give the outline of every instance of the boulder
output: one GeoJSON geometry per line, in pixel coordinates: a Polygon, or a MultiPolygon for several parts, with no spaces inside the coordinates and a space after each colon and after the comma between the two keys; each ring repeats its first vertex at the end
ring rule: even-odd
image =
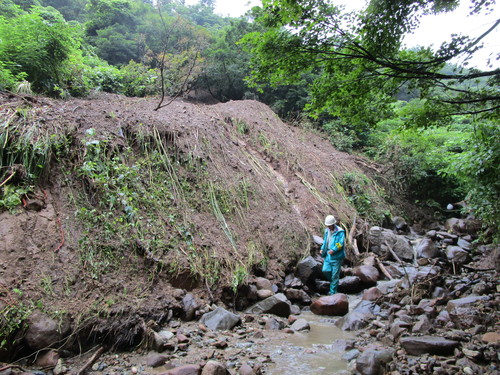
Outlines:
{"type": "Polygon", "coordinates": [[[252,314],[266,314],[264,313],[273,314],[282,317],[289,317],[291,309],[291,304],[284,294],[278,293],[255,304],[248,308],[245,312],[252,314]]]}
{"type": "Polygon", "coordinates": [[[299,278],[294,276],[293,274],[290,274],[285,277],[285,279],[284,284],[286,288],[295,288],[299,289],[303,287],[304,284],[303,283],[299,278]]]}
{"type": "Polygon", "coordinates": [[[210,312],[205,314],[201,317],[200,322],[204,324],[212,330],[231,330],[235,326],[241,323],[241,317],[228,311],[221,307],[217,307],[216,309],[210,312]]]}
{"type": "Polygon", "coordinates": [[[372,301],[376,301],[378,299],[383,296],[383,294],[381,290],[376,287],[372,287],[364,291],[362,298],[364,300],[372,301]]]}
{"type": "Polygon", "coordinates": [[[451,321],[460,329],[466,329],[482,323],[488,317],[484,315],[478,307],[482,303],[489,300],[489,296],[468,296],[463,298],[452,300],[447,303],[446,310],[448,313],[451,321]]]}
{"type": "Polygon", "coordinates": [[[321,297],[316,300],[311,304],[310,309],[314,314],[319,315],[338,316],[342,316],[348,313],[349,308],[348,300],[346,294],[338,293],[330,296],[321,297]]]}
{"type": "Polygon", "coordinates": [[[321,277],[321,265],[316,259],[311,256],[309,256],[299,262],[297,266],[297,277],[305,284],[309,283],[315,279],[321,277]]]}
{"type": "Polygon", "coordinates": [[[157,373],[157,375],[199,375],[201,370],[200,366],[198,365],[184,365],[172,369],[165,372],[157,373]]]}
{"type": "Polygon", "coordinates": [[[311,299],[310,297],[304,290],[300,289],[296,289],[290,288],[292,289],[287,289],[285,292],[286,297],[291,301],[295,301],[302,304],[307,304],[311,303],[311,299]]]}
{"type": "Polygon", "coordinates": [[[362,283],[368,286],[372,286],[376,285],[380,275],[378,270],[374,266],[364,265],[360,265],[362,266],[355,267],[353,270],[353,274],[358,277],[362,283]]]}
{"type": "Polygon", "coordinates": [[[49,351],[42,354],[37,357],[35,364],[40,367],[45,368],[54,368],[57,364],[60,358],[60,356],[58,352],[54,350],[49,350],[49,351]]]}
{"type": "Polygon", "coordinates": [[[291,325],[291,329],[295,331],[306,331],[310,330],[310,326],[308,322],[304,319],[303,318],[299,318],[291,325]]]}
{"type": "Polygon", "coordinates": [[[182,300],[184,311],[184,316],[186,321],[190,321],[194,319],[195,317],[196,310],[200,309],[200,305],[197,301],[193,294],[189,293],[182,298],[182,300]]]}
{"type": "Polygon", "coordinates": [[[451,218],[446,220],[445,224],[445,228],[449,231],[459,234],[462,233],[467,233],[467,228],[466,224],[464,220],[459,218],[451,218]]]}
{"type": "Polygon", "coordinates": [[[438,256],[439,254],[439,250],[433,241],[429,238],[425,238],[420,241],[415,250],[417,258],[434,258],[438,256]]]}
{"type": "Polygon", "coordinates": [[[285,326],[285,324],[281,321],[274,318],[268,318],[266,322],[264,328],[267,330],[282,330],[285,326]]]}
{"type": "Polygon", "coordinates": [[[256,285],[258,290],[268,290],[272,291],[272,285],[270,281],[270,280],[267,279],[262,277],[257,277],[255,281],[255,285],[256,285]]]}
{"type": "Polygon", "coordinates": [[[385,365],[390,362],[391,362],[395,351],[394,349],[382,349],[378,350],[374,349],[366,350],[359,355],[356,360],[356,370],[358,374],[363,375],[381,375],[385,374],[385,365]]]}
{"type": "Polygon", "coordinates": [[[257,297],[259,300],[263,300],[272,296],[275,293],[271,290],[265,289],[260,289],[262,290],[257,290],[257,297]]]}
{"type": "Polygon", "coordinates": [[[465,250],[458,246],[447,246],[446,251],[446,256],[448,260],[456,264],[464,264],[468,262],[469,260],[469,253],[465,250]]]}
{"type": "Polygon", "coordinates": [[[205,365],[202,370],[201,375],[227,375],[231,374],[229,372],[224,365],[219,362],[213,360],[209,360],[205,365]]]}
{"type": "MultiPolygon", "coordinates": [[[[365,287],[362,283],[361,280],[358,276],[348,276],[341,278],[339,281],[338,290],[340,293],[351,294],[356,294],[362,291],[365,287]]],[[[325,290],[328,291],[328,288],[325,290]]]]}
{"type": "Polygon", "coordinates": [[[376,226],[369,229],[368,238],[369,242],[371,245],[370,250],[376,254],[386,258],[391,256],[387,246],[388,244],[400,259],[409,261],[413,260],[414,253],[411,245],[406,237],[396,234],[389,230],[376,226]]]}
{"type": "Polygon", "coordinates": [[[335,325],[343,330],[358,330],[363,328],[367,326],[369,322],[375,319],[375,314],[380,313],[380,307],[374,303],[370,301],[364,301],[362,300],[351,312],[336,321],[335,325]]]}
{"type": "Polygon", "coordinates": [[[420,355],[426,353],[437,355],[441,355],[448,356],[453,354],[456,347],[457,349],[459,345],[459,341],[449,340],[441,337],[429,336],[411,336],[409,337],[404,337],[400,339],[400,343],[407,353],[411,355],[420,355]]]}
{"type": "Polygon", "coordinates": [[[28,328],[25,334],[24,341],[30,349],[34,351],[49,348],[55,348],[60,341],[69,333],[70,326],[68,321],[64,318],[62,323],[54,319],[38,310],[34,310],[28,318],[27,322],[28,324],[28,328]]]}

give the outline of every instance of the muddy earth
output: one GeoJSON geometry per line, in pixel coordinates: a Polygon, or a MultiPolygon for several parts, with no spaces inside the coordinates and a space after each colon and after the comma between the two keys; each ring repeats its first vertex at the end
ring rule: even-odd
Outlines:
{"type": "MultiPolygon", "coordinates": [[[[454,210],[445,217],[435,217],[412,206],[387,183],[386,168],[362,158],[337,151],[314,129],[284,124],[267,106],[252,100],[209,105],[178,99],[156,112],[157,100],[99,94],[92,98],[61,101],[29,96],[3,95],[0,100],[4,139],[3,158],[7,158],[6,144],[13,137],[29,136],[33,145],[47,137],[63,136],[64,141],[51,151],[50,164],[16,208],[0,213],[0,295],[1,325],[0,374],[334,374],[496,374],[499,370],[500,327],[499,322],[498,246],[478,241],[479,222],[454,210]],[[127,154],[124,165],[133,166],[152,144],[164,148],[169,160],[138,174],[142,184],[153,185],[153,177],[165,171],[179,184],[170,185],[164,199],[155,198],[161,220],[148,222],[151,228],[161,222],[162,231],[151,230],[139,240],[134,228],[106,238],[106,225],[84,226],[80,216],[102,206],[101,182],[82,173],[94,146],[103,145],[103,156],[127,154]],[[348,248],[338,295],[326,298],[328,283],[321,278],[321,258],[317,256],[326,214],[334,214],[348,233],[348,248]],[[371,200],[369,215],[364,217],[357,212],[353,197],[362,195],[371,200]],[[154,235],[168,237],[168,251],[152,248],[154,235]],[[97,249],[114,254],[112,258],[92,253],[97,249]],[[99,247],[89,240],[98,235],[99,247]]],[[[31,181],[17,162],[6,175],[9,181],[1,181],[4,196],[9,185],[31,181]]]]}

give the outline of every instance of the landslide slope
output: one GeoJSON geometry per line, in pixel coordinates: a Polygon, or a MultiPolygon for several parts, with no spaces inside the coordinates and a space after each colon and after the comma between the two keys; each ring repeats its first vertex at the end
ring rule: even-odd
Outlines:
{"type": "MultiPolygon", "coordinates": [[[[238,309],[248,304],[243,295],[234,295],[253,275],[264,276],[280,284],[301,258],[311,254],[312,235],[321,234],[323,217],[332,212],[348,230],[355,216],[378,220],[391,211],[381,197],[383,190],[367,174],[373,171],[365,160],[335,150],[325,138],[310,130],[285,124],[264,104],[254,101],[235,101],[209,106],[178,100],[155,112],[156,99],[142,99],[103,94],[90,99],[53,100],[41,97],[5,95],[1,97],[2,139],[2,200],[21,186],[28,192],[22,195],[22,204],[0,213],[0,309],[21,321],[37,308],[68,323],[78,342],[105,340],[114,333],[113,344],[127,346],[140,336],[136,328],[149,319],[158,320],[166,314],[185,314],[181,296],[188,290],[205,303],[235,303],[238,309]],[[117,332],[128,332],[118,339],[117,332]]],[[[3,324],[1,335],[12,340],[22,326],[11,321],[3,324]]]]}

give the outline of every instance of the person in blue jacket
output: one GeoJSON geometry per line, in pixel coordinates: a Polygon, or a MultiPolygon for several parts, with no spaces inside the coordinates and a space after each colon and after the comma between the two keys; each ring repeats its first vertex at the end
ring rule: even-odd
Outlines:
{"type": "Polygon", "coordinates": [[[345,257],[344,245],[345,241],[345,232],[343,229],[336,225],[336,219],[332,214],[325,217],[325,225],[326,227],[324,235],[323,243],[321,247],[321,254],[324,259],[322,271],[324,275],[330,282],[330,286],[329,295],[336,294],[340,276],[341,266],[345,257]]]}

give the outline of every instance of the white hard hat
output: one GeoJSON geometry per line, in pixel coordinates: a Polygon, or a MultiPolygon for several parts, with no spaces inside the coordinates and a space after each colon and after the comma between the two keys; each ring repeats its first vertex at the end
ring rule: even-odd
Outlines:
{"type": "Polygon", "coordinates": [[[325,226],[330,226],[336,224],[336,220],[334,216],[332,215],[328,215],[327,217],[326,215],[325,222],[325,226]]]}

